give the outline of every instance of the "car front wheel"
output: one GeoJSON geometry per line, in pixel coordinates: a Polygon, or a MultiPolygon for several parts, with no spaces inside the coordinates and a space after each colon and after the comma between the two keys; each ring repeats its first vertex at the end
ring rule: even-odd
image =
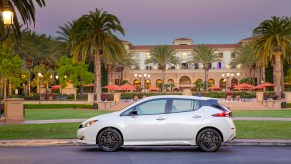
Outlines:
{"type": "Polygon", "coordinates": [[[115,151],[119,149],[122,144],[122,139],[121,135],[117,130],[110,128],[106,129],[105,129],[99,134],[98,139],[98,144],[101,150],[109,152],[115,151]]]}
{"type": "Polygon", "coordinates": [[[222,139],[222,138],[218,131],[214,129],[208,128],[206,129],[205,129],[200,132],[199,133],[197,137],[197,143],[200,149],[206,152],[214,152],[218,150],[221,145],[222,139]]]}

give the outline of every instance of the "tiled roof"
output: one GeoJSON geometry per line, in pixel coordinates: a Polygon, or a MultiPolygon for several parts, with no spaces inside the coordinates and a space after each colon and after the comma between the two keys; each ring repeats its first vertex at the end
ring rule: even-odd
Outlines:
{"type": "Polygon", "coordinates": [[[191,40],[193,39],[183,38],[176,38],[178,39],[174,39],[174,41],[179,40],[191,40]]]}
{"type": "Polygon", "coordinates": [[[240,40],[240,43],[245,42],[251,41],[258,37],[259,36],[254,36],[250,37],[240,40]]]}
{"type": "MultiPolygon", "coordinates": [[[[238,44],[208,44],[208,46],[214,49],[233,48],[238,48],[238,44]]],[[[193,44],[189,45],[168,45],[175,49],[180,50],[191,50],[197,46],[199,44],[193,44]]],[[[137,46],[133,46],[129,49],[131,50],[140,51],[144,50],[149,51],[151,49],[155,47],[155,45],[141,45],[137,46]]]]}
{"type": "Polygon", "coordinates": [[[122,43],[126,45],[132,45],[129,41],[123,40],[121,40],[122,43]]]}

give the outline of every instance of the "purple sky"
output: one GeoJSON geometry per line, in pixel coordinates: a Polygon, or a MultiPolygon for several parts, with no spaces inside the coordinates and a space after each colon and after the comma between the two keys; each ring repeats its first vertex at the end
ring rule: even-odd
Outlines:
{"type": "Polygon", "coordinates": [[[236,43],[240,40],[252,36],[252,30],[260,24],[263,20],[272,18],[270,16],[291,16],[291,0],[46,0],[46,8],[37,8],[36,15],[36,25],[34,30],[41,34],[49,34],[53,36],[57,36],[56,31],[59,30],[57,26],[63,25],[68,21],[79,18],[83,15],[95,10],[95,8],[102,9],[117,16],[125,29],[126,35],[122,36],[118,35],[121,39],[126,40],[135,45],[166,44],[171,44],[174,39],[184,37],[192,39],[194,43],[236,43]]]}

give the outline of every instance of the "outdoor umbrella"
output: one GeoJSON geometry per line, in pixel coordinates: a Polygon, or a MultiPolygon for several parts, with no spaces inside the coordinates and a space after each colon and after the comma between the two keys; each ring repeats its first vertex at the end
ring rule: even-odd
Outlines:
{"type": "Polygon", "coordinates": [[[222,89],[218,86],[212,86],[207,89],[214,90],[220,90],[222,89]]]}
{"type": "Polygon", "coordinates": [[[53,85],[55,86],[51,86],[51,90],[57,90],[61,88],[61,86],[59,85],[53,85]]]}
{"type": "Polygon", "coordinates": [[[149,91],[160,91],[160,88],[156,87],[151,87],[150,86],[149,91]]]}
{"type": "Polygon", "coordinates": [[[82,85],[85,87],[93,87],[95,85],[91,83],[89,84],[82,85]]]}
{"type": "Polygon", "coordinates": [[[135,90],[136,88],[134,86],[127,83],[123,85],[118,88],[118,90],[124,90],[128,91],[131,90],[135,90]]]}
{"type": "Polygon", "coordinates": [[[266,82],[260,85],[257,86],[264,87],[274,87],[276,85],[271,83],[266,82]]]}
{"type": "Polygon", "coordinates": [[[118,90],[120,88],[118,86],[113,84],[109,84],[109,85],[103,87],[103,88],[107,88],[109,90],[118,90]]]}
{"type": "Polygon", "coordinates": [[[255,89],[255,86],[245,83],[241,83],[243,84],[239,84],[234,87],[234,89],[239,89],[250,90],[248,89],[252,90],[250,89],[255,89]]]}

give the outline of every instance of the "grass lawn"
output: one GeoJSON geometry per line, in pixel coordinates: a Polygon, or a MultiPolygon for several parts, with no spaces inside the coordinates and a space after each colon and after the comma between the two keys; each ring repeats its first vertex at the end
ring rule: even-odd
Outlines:
{"type": "Polygon", "coordinates": [[[98,115],[107,113],[114,112],[112,111],[106,110],[108,111],[103,110],[85,109],[26,109],[25,112],[25,119],[28,120],[45,120],[64,119],[70,119],[89,118],[98,115]]]}
{"type": "Polygon", "coordinates": [[[61,139],[72,138],[76,138],[76,132],[80,123],[56,123],[54,124],[31,124],[19,125],[15,124],[7,125],[1,125],[0,128],[0,138],[1,140],[10,139],[61,139]]]}
{"type": "Polygon", "coordinates": [[[236,117],[276,117],[287,118],[291,118],[291,110],[233,110],[233,116],[236,117]]]}
{"type": "MultiPolygon", "coordinates": [[[[72,138],[76,138],[76,132],[78,127],[80,123],[58,123],[54,124],[37,124],[15,125],[0,125],[0,140],[9,139],[59,139],[72,138]]],[[[236,126],[237,130],[237,138],[244,139],[291,139],[291,126],[290,122],[284,121],[235,121],[236,126]]]]}
{"type": "Polygon", "coordinates": [[[287,121],[234,121],[237,129],[237,137],[235,138],[246,139],[291,139],[291,123],[287,121]]]}

